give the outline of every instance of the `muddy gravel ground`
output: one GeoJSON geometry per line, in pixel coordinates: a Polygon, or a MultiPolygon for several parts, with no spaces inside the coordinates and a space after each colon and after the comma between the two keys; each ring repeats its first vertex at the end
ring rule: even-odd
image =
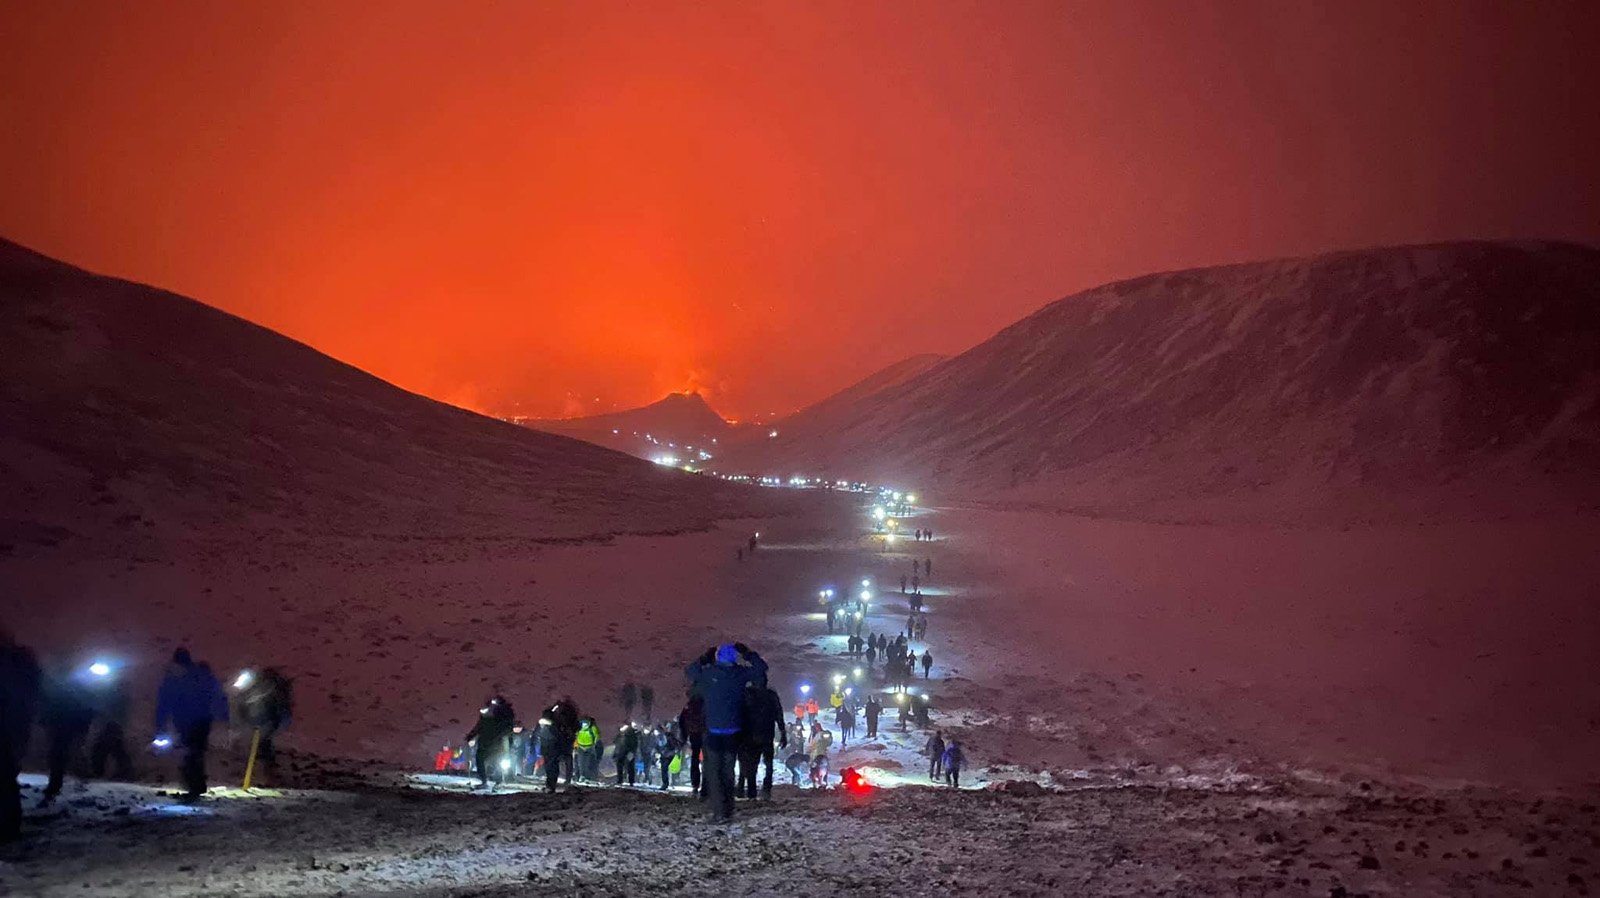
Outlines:
{"type": "Polygon", "coordinates": [[[147,786],[100,785],[67,794],[61,811],[35,822],[25,842],[0,849],[0,892],[22,895],[557,895],[616,896],[824,894],[921,895],[1586,895],[1600,877],[1600,821],[1593,795],[1533,798],[1477,789],[1445,790],[1289,780],[1230,788],[1182,788],[1165,785],[1106,786],[1049,793],[900,788],[859,795],[780,790],[772,802],[743,805],[733,825],[710,825],[691,797],[612,789],[485,795],[392,788],[287,793],[252,798],[231,791],[188,810],[147,786]]]}

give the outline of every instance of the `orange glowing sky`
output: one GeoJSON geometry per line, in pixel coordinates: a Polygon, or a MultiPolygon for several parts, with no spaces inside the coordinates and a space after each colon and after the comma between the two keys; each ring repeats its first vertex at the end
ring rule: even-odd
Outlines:
{"type": "Polygon", "coordinates": [[[265,324],[413,390],[480,409],[546,415],[636,405],[692,384],[730,416],[790,411],[907,354],[962,350],[1054,298],[1107,280],[1158,270],[1381,243],[1531,235],[1600,242],[1598,3],[903,2],[672,3],[88,2],[6,3],[0,10],[0,234],[83,266],[165,286],[265,324]]]}

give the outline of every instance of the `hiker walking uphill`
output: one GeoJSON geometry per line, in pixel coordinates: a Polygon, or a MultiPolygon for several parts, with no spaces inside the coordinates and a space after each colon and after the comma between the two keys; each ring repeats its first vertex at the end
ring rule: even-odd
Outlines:
{"type": "Polygon", "coordinates": [[[241,675],[239,689],[235,697],[233,717],[238,722],[258,732],[258,759],[265,767],[276,768],[275,738],[278,732],[289,724],[293,711],[292,682],[276,668],[269,667],[256,674],[247,671],[241,675]]]}
{"type": "Polygon", "coordinates": [[[625,778],[629,786],[636,785],[636,760],[639,754],[640,742],[638,730],[630,724],[624,724],[619,730],[614,740],[612,755],[616,766],[617,784],[621,786],[625,778]]]}
{"type": "Polygon", "coordinates": [[[184,752],[181,767],[185,788],[184,801],[191,803],[198,800],[206,791],[206,757],[213,720],[228,720],[227,701],[220,684],[205,664],[194,662],[189,652],[181,647],[174,651],[169,671],[159,689],[154,732],[182,746],[184,752]]]}
{"type": "Polygon", "coordinates": [[[463,738],[463,743],[471,743],[476,740],[476,764],[480,787],[488,787],[490,775],[502,780],[499,762],[503,759],[509,760],[509,742],[514,726],[514,713],[509,703],[502,696],[494,695],[480,708],[477,722],[463,738]]]}
{"type": "Polygon", "coordinates": [[[783,749],[788,747],[789,737],[783,720],[781,699],[773,689],[750,685],[746,688],[743,728],[739,761],[739,791],[751,800],[757,797],[756,789],[758,766],[764,762],[765,772],[761,793],[762,799],[770,799],[773,785],[775,750],[773,742],[775,734],[783,749]]]}
{"type": "Polygon", "coordinates": [[[706,728],[703,696],[691,693],[678,718],[679,737],[689,750],[690,779],[692,791],[703,800],[701,761],[700,760],[706,728]]]}
{"type": "Polygon", "coordinates": [[[40,721],[47,736],[49,777],[40,803],[41,807],[50,805],[62,790],[66,769],[71,759],[79,755],[93,720],[93,707],[85,685],[68,666],[55,666],[43,685],[40,721]]]}
{"type": "Polygon", "coordinates": [[[866,722],[866,738],[871,739],[877,737],[878,721],[883,709],[882,705],[875,694],[870,695],[864,707],[864,711],[866,722]]]}
{"type": "Polygon", "coordinates": [[[943,754],[943,766],[946,783],[952,787],[959,788],[960,771],[965,761],[964,753],[959,742],[952,738],[947,745],[943,754]]]}
{"type": "Polygon", "coordinates": [[[547,792],[554,793],[561,770],[565,767],[569,786],[574,782],[573,758],[574,744],[579,726],[579,715],[577,707],[570,697],[564,697],[548,709],[544,718],[540,719],[539,746],[544,762],[547,792]]]}
{"type": "Polygon", "coordinates": [[[929,780],[939,781],[943,775],[943,762],[946,745],[942,735],[942,731],[936,731],[925,744],[925,749],[929,756],[929,780]]]}
{"type": "Polygon", "coordinates": [[[921,658],[921,665],[923,669],[925,680],[931,676],[931,668],[933,665],[933,657],[930,650],[925,650],[921,658]]]}
{"type": "Polygon", "coordinates": [[[583,717],[580,722],[578,731],[574,739],[575,758],[578,781],[598,783],[600,778],[599,767],[604,744],[602,736],[593,718],[583,717]]]}
{"type": "Polygon", "coordinates": [[[676,773],[681,743],[672,731],[672,725],[661,725],[656,729],[653,736],[652,749],[656,762],[660,767],[661,787],[662,791],[666,791],[672,786],[672,777],[676,773]]]}
{"type": "Polygon", "coordinates": [[[703,698],[705,715],[705,772],[711,813],[714,820],[725,821],[732,819],[734,807],[734,772],[743,720],[745,690],[751,683],[764,690],[767,684],[767,663],[742,643],[721,645],[685,668],[692,693],[703,698]]]}

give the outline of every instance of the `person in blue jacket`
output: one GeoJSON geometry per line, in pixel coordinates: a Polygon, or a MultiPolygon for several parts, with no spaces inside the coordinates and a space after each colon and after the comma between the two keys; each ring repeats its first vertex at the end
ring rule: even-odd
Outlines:
{"type": "Polygon", "coordinates": [[[712,820],[727,821],[733,817],[735,791],[735,769],[743,723],[744,696],[747,684],[753,684],[765,690],[767,682],[767,664],[759,655],[741,643],[721,645],[687,667],[686,672],[691,692],[703,700],[706,725],[704,771],[712,820]]]}
{"type": "Polygon", "coordinates": [[[184,802],[193,803],[206,792],[206,754],[213,720],[228,721],[227,696],[207,665],[194,663],[187,649],[179,647],[174,653],[169,670],[159,689],[155,725],[157,737],[176,738],[184,750],[181,772],[185,787],[184,802]]]}

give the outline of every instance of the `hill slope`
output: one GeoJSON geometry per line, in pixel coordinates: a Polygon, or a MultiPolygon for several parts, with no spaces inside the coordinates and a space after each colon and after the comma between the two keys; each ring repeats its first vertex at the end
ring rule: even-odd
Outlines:
{"type": "Polygon", "coordinates": [[[848,417],[856,405],[875,395],[913,380],[948,360],[948,356],[930,353],[912,356],[879,370],[854,384],[777,422],[775,426],[780,432],[795,429],[802,431],[827,431],[840,419],[848,417]]]}
{"type": "Polygon", "coordinates": [[[643,458],[654,458],[668,454],[691,460],[683,447],[692,446],[710,452],[734,430],[698,393],[674,393],[646,406],[601,415],[564,419],[528,420],[527,426],[543,431],[580,439],[643,458]]]}
{"type": "Polygon", "coordinates": [[[0,468],[0,545],[17,552],[70,540],[109,550],[115,545],[244,532],[298,537],[348,535],[462,536],[543,539],[700,527],[746,499],[722,485],[666,470],[579,442],[530,431],[411,394],[283,336],[184,297],[121,280],[99,277],[0,241],[0,468]]]}
{"type": "Polygon", "coordinates": [[[1408,516],[1442,511],[1515,512],[1556,507],[1594,507],[1600,490],[1600,250],[1553,243],[1461,243],[1382,249],[1160,274],[1103,286],[1057,301],[977,347],[903,383],[837,409],[822,422],[791,421],[778,437],[724,461],[728,469],[857,477],[1095,513],[1177,519],[1408,516]]]}

